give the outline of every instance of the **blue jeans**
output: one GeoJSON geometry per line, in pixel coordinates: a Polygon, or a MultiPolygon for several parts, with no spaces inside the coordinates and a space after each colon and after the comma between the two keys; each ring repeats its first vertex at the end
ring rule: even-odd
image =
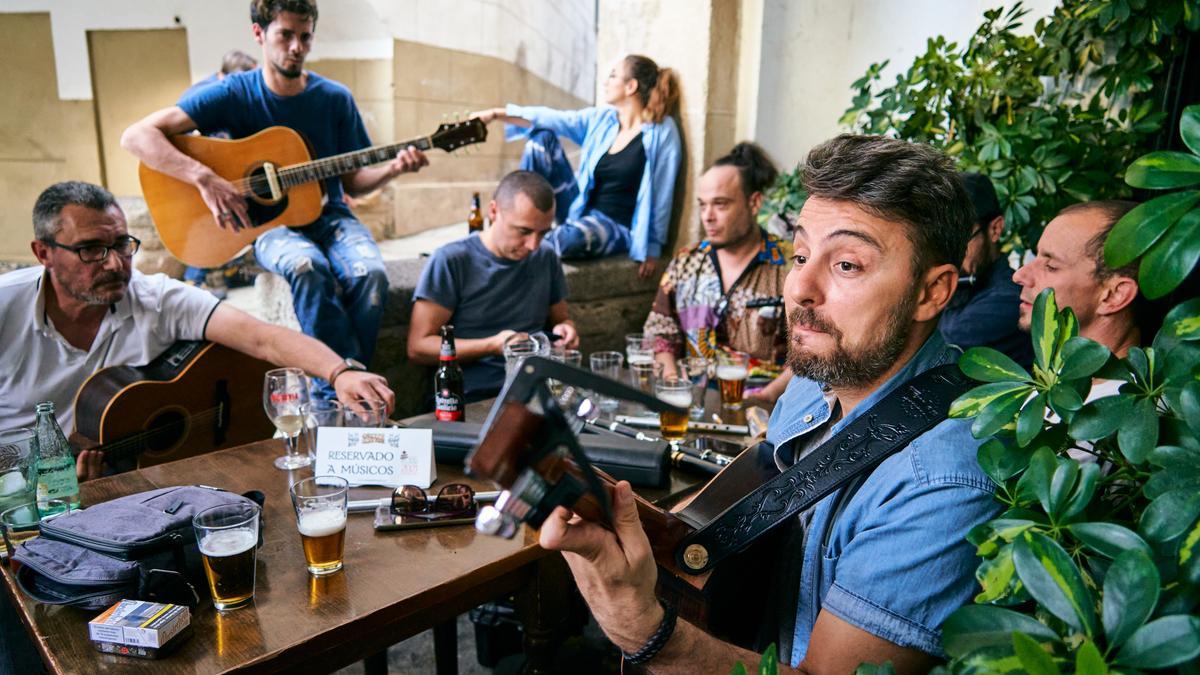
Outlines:
{"type": "Polygon", "coordinates": [[[600,211],[588,210],[578,219],[569,219],[570,206],[579,195],[579,188],[574,173],[557,137],[553,132],[545,129],[533,129],[524,147],[519,169],[539,173],[550,182],[555,194],[557,226],[545,237],[563,259],[583,259],[609,256],[629,252],[631,235],[629,228],[616,222],[600,211]]]}
{"type": "MultiPolygon", "coordinates": [[[[321,341],[342,357],[355,358],[369,365],[374,351],[388,289],[388,282],[378,246],[365,226],[350,214],[334,212],[324,214],[311,224],[300,228],[278,227],[259,237],[254,246],[256,258],[262,267],[287,279],[291,288],[295,310],[302,332],[321,341]]],[[[314,394],[326,399],[334,397],[334,390],[323,380],[314,378],[314,394]]]]}

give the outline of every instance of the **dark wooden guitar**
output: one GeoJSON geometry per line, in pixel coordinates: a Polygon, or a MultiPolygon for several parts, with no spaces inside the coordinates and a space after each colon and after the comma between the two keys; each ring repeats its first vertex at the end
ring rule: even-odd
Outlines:
{"type": "Polygon", "coordinates": [[[270,438],[275,430],[262,408],[263,374],[275,366],[214,343],[199,341],[180,341],[150,363],[142,367],[118,366],[98,370],[83,384],[75,399],[75,433],[100,445],[109,464],[135,457],[139,467],[159,464],[215,450],[270,438]]]}
{"type": "Polygon", "coordinates": [[[240,255],[260,235],[277,226],[303,226],[316,220],[322,211],[323,180],[393,159],[399,151],[411,145],[423,151],[438,148],[447,152],[486,140],[486,125],[474,118],[462,122],[441,124],[433,134],[397,143],[312,160],[307,143],[299,133],[287,127],[271,127],[246,138],[231,140],[192,135],[177,135],[170,140],[179,150],[209,167],[217,174],[233,183],[245,198],[254,227],[236,231],[220,227],[194,186],[141,164],[139,174],[144,197],[163,244],[171,254],[186,264],[203,268],[217,267],[240,255]]]}

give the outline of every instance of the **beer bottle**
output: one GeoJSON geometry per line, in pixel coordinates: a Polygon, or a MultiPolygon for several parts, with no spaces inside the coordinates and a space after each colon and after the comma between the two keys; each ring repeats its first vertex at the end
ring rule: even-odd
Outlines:
{"type": "Polygon", "coordinates": [[[435,416],[438,421],[465,421],[464,378],[461,368],[457,362],[456,351],[452,325],[444,325],[441,329],[442,340],[439,359],[440,363],[434,378],[435,416]]]}
{"type": "Polygon", "coordinates": [[[469,212],[468,221],[469,234],[472,233],[481,232],[484,228],[484,221],[481,208],[480,199],[480,193],[475,192],[472,198],[471,207],[469,212]]]}
{"type": "Polygon", "coordinates": [[[75,467],[76,463],[69,444],[55,417],[55,407],[53,402],[47,401],[35,405],[35,432],[38,450],[38,465],[37,502],[43,516],[49,514],[47,502],[56,499],[69,501],[72,509],[79,506],[79,489],[75,467]]]}

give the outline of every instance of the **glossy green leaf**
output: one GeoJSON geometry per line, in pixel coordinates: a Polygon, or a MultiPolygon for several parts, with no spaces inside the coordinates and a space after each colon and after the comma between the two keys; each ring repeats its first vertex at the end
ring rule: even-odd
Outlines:
{"type": "Polygon", "coordinates": [[[1169,492],[1184,489],[1195,491],[1200,491],[1200,473],[1192,473],[1185,468],[1176,470],[1161,470],[1153,472],[1149,479],[1145,481],[1142,490],[1144,496],[1151,501],[1169,492]]]}
{"type": "Polygon", "coordinates": [[[1071,523],[1066,529],[1088,548],[1110,559],[1114,559],[1124,552],[1131,550],[1141,551],[1148,556],[1152,556],[1153,552],[1149,545],[1136,533],[1129,529],[1114,523],[1104,522],[1071,523]]]}
{"type": "Polygon", "coordinates": [[[1148,541],[1158,543],[1166,542],[1182,535],[1200,514],[1200,493],[1189,490],[1175,490],[1160,496],[1153,500],[1143,513],[1138,528],[1148,541]]]}
{"type": "Polygon", "coordinates": [[[1152,464],[1159,467],[1168,468],[1173,472],[1181,472],[1185,474],[1200,474],[1200,450],[1184,446],[1164,445],[1156,448],[1150,452],[1147,459],[1152,464]]]}
{"type": "Polygon", "coordinates": [[[1185,108],[1180,121],[1180,131],[1181,137],[1185,145],[1194,153],[1200,155],[1200,104],[1189,106],[1185,108]]]}
{"type": "Polygon", "coordinates": [[[1079,410],[1084,404],[1084,399],[1074,387],[1067,382],[1059,382],[1050,389],[1048,401],[1059,416],[1073,418],[1073,413],[1079,410]]]}
{"type": "Polygon", "coordinates": [[[982,589],[976,596],[974,600],[978,604],[989,603],[1005,597],[1008,593],[1015,574],[1015,569],[1012,557],[1012,546],[1006,546],[993,558],[985,560],[978,568],[976,572],[976,577],[982,589]]]}
{"type": "Polygon", "coordinates": [[[991,646],[1011,647],[1012,633],[1017,632],[1045,641],[1058,640],[1058,635],[1052,629],[1030,616],[1006,609],[989,605],[968,605],[957,610],[943,623],[943,647],[951,657],[961,658],[974,651],[991,646]]]}
{"type": "MultiPolygon", "coordinates": [[[[759,675],[778,675],[778,659],[776,646],[772,642],[765,650],[761,656],[759,668],[759,675]]],[[[879,671],[881,675],[888,671],[879,671]]]]}
{"type": "Polygon", "coordinates": [[[1016,438],[1018,445],[1023,448],[1028,446],[1041,430],[1044,422],[1046,406],[1046,397],[1045,393],[1040,393],[1024,404],[1018,416],[1016,430],[1016,438]]]}
{"type": "Polygon", "coordinates": [[[1076,652],[1075,675],[1107,675],[1109,671],[1104,659],[1094,642],[1085,639],[1083,643],[1076,652]]]}
{"type": "Polygon", "coordinates": [[[1139,289],[1147,298],[1155,299],[1161,298],[1179,286],[1195,268],[1200,258],[1200,208],[1196,208],[1186,214],[1162,237],[1148,250],[1139,264],[1138,279],[1139,289]]]}
{"type": "Polygon", "coordinates": [[[1072,418],[1068,428],[1069,435],[1076,440],[1093,441],[1106,437],[1117,431],[1133,407],[1133,397],[1126,394],[1099,398],[1084,405],[1072,418]]]}
{"type": "Polygon", "coordinates": [[[994,434],[1006,425],[1013,422],[1023,403],[1032,391],[1032,387],[1024,384],[1022,388],[998,397],[982,409],[976,417],[971,428],[972,434],[977,438],[985,438],[994,434]]]}
{"type": "Polygon", "coordinates": [[[1031,675],[1059,675],[1060,672],[1049,653],[1047,653],[1040,643],[1023,633],[1013,632],[1013,639],[1014,652],[1018,657],[1025,672],[1031,675]]]}
{"type": "Polygon", "coordinates": [[[992,383],[976,387],[963,394],[951,404],[949,414],[952,418],[968,418],[977,416],[984,408],[999,398],[1017,391],[1028,390],[1029,386],[1021,383],[992,383]]]}
{"type": "Polygon", "coordinates": [[[1080,572],[1064,549],[1050,538],[1036,532],[1028,531],[1015,540],[1013,555],[1017,573],[1028,592],[1049,612],[1094,640],[1098,630],[1098,623],[1094,608],[1093,596],[1084,582],[1080,572]]]}
{"type": "Polygon", "coordinates": [[[1031,377],[1027,371],[1006,355],[994,349],[986,347],[973,347],[966,350],[959,359],[959,367],[964,374],[978,381],[989,382],[1030,381],[1031,377]]]}
{"type": "Polygon", "coordinates": [[[1107,571],[1103,585],[1102,619],[1108,646],[1119,647],[1152,615],[1158,600],[1160,581],[1159,573],[1152,560],[1143,551],[1131,550],[1119,555],[1107,571]]]}
{"type": "Polygon", "coordinates": [[[1051,367],[1050,363],[1059,339],[1058,311],[1053,289],[1047,288],[1038,294],[1033,303],[1031,318],[1031,334],[1036,364],[1047,370],[1051,367]]]}
{"type": "Polygon", "coordinates": [[[1193,381],[1183,386],[1178,399],[1182,418],[1194,434],[1200,437],[1200,381],[1193,381]]]}
{"type": "Polygon", "coordinates": [[[1090,377],[1107,362],[1111,354],[1110,350],[1103,345],[1086,338],[1076,336],[1067,341],[1063,348],[1064,362],[1059,378],[1071,380],[1083,377],[1090,377]]]}
{"type": "Polygon", "coordinates": [[[1183,340],[1200,340],[1200,297],[1193,298],[1174,307],[1165,317],[1162,331],[1173,338],[1183,340]]]}
{"type": "Polygon", "coordinates": [[[1095,494],[1101,472],[1099,465],[1093,461],[1081,465],[1079,478],[1075,489],[1068,502],[1063,509],[1061,515],[1062,519],[1069,519],[1083,512],[1090,503],[1095,494]]]}
{"type": "Polygon", "coordinates": [[[1017,483],[1017,492],[1025,499],[1036,500],[1048,514],[1049,512],[1051,480],[1057,467],[1057,460],[1054,453],[1049,448],[1041,447],[1032,455],[1028,467],[1017,483]]]}
{"type": "Polygon", "coordinates": [[[1110,232],[1105,242],[1104,255],[1107,266],[1113,269],[1124,267],[1147,251],[1162,235],[1167,229],[1200,202],[1200,191],[1184,191],[1164,195],[1137,206],[1119,220],[1110,232]]]}
{"type": "Polygon", "coordinates": [[[977,459],[980,466],[987,475],[997,484],[1001,484],[1027,467],[1032,453],[1032,449],[1010,448],[998,439],[991,439],[981,445],[977,453],[977,459]]]}
{"type": "Polygon", "coordinates": [[[1049,494],[1049,504],[1046,509],[1048,514],[1055,520],[1062,518],[1062,511],[1075,488],[1080,471],[1079,462],[1068,458],[1059,461],[1057,467],[1052,475],[1049,494]]]}
{"type": "Polygon", "coordinates": [[[1196,520],[1181,541],[1178,557],[1179,568],[1182,576],[1190,585],[1200,585],[1200,520],[1196,520]]]}
{"type": "Polygon", "coordinates": [[[1116,664],[1143,669],[1160,669],[1175,666],[1200,656],[1200,617],[1184,615],[1174,615],[1160,618],[1141,627],[1123,644],[1116,657],[1116,664]]]}
{"type": "Polygon", "coordinates": [[[1157,151],[1148,153],[1140,157],[1127,167],[1125,177],[1126,183],[1133,187],[1145,189],[1171,189],[1190,186],[1200,182],[1200,157],[1189,153],[1166,151],[1157,151]]]}
{"type": "Polygon", "coordinates": [[[1133,464],[1142,464],[1150,452],[1157,444],[1159,432],[1158,416],[1156,412],[1154,399],[1139,399],[1133,405],[1130,411],[1124,416],[1124,420],[1118,432],[1118,443],[1123,455],[1133,464]]]}

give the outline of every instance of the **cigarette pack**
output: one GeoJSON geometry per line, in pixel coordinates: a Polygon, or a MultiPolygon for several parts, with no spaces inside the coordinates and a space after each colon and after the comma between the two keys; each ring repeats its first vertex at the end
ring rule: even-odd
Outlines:
{"type": "Polygon", "coordinates": [[[190,625],[190,612],[187,606],[122,599],[89,623],[89,637],[101,652],[153,659],[169,651],[191,631],[185,631],[190,625]]]}

